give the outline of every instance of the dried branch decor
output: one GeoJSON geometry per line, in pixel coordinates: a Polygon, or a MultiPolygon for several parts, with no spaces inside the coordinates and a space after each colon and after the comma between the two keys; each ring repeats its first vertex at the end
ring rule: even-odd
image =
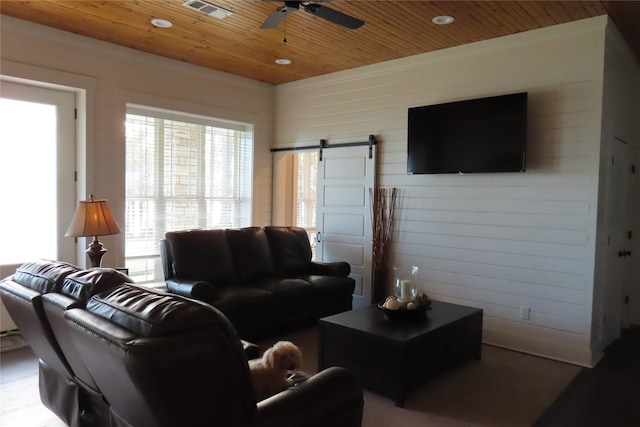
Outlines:
{"type": "Polygon", "coordinates": [[[398,192],[398,188],[387,188],[377,187],[369,189],[372,221],[372,241],[373,293],[374,301],[385,296],[384,283],[379,283],[385,277],[380,277],[376,281],[376,275],[381,274],[381,270],[385,265],[387,251],[393,229],[396,201],[398,192]],[[381,287],[382,285],[383,289],[375,289],[381,287]]]}

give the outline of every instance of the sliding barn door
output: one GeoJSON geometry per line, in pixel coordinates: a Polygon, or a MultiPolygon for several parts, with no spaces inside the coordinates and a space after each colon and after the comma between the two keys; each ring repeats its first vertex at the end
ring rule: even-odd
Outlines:
{"type": "Polygon", "coordinates": [[[316,259],[320,261],[347,261],[351,266],[351,275],[356,281],[353,303],[354,308],[371,304],[371,282],[372,268],[371,251],[372,239],[369,189],[375,186],[376,145],[361,145],[323,149],[318,166],[318,180],[317,221],[318,239],[316,259]]]}

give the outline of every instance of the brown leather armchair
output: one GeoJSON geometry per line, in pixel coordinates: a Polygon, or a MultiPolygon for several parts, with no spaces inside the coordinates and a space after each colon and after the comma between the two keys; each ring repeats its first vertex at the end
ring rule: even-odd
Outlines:
{"type": "Polygon", "coordinates": [[[79,425],[81,401],[81,389],[74,380],[74,374],[52,333],[42,306],[42,295],[59,287],[66,276],[78,270],[78,268],[68,264],[59,263],[51,264],[43,261],[21,266],[14,275],[0,282],[0,292],[5,306],[20,330],[21,334],[38,358],[39,368],[39,383],[41,399],[44,405],[52,411],[67,424],[74,427],[79,425]],[[55,390],[55,393],[49,393],[45,390],[55,390]]]}
{"type": "Polygon", "coordinates": [[[71,308],[83,307],[89,297],[98,292],[105,292],[122,283],[128,281],[128,277],[112,269],[81,270],[77,267],[64,262],[43,260],[23,264],[17,270],[15,274],[0,282],[0,293],[6,307],[19,329],[21,334],[38,358],[40,396],[43,404],[53,412],[68,425],[73,427],[96,426],[109,426],[108,404],[84,367],[82,360],[78,357],[72,342],[66,339],[66,326],[63,312],[71,308]]]}
{"type": "Polygon", "coordinates": [[[158,293],[133,285],[123,284],[111,292],[91,297],[85,309],[75,308],[66,311],[65,316],[76,347],[97,385],[109,403],[113,422],[117,426],[161,427],[196,426],[305,426],[361,426],[363,401],[362,389],[349,371],[335,367],[321,372],[287,390],[260,402],[256,402],[251,383],[247,359],[235,330],[223,314],[210,305],[176,295],[158,293]]]}
{"type": "Polygon", "coordinates": [[[320,407],[327,408],[327,417],[337,414],[335,423],[326,425],[358,425],[362,412],[362,393],[349,372],[342,370],[328,370],[295,387],[295,392],[286,392],[256,405],[248,378],[247,358],[257,357],[260,351],[254,344],[239,340],[225,317],[209,305],[178,296],[156,293],[131,284],[129,278],[116,270],[100,268],[85,270],[63,262],[42,260],[24,264],[10,277],[0,281],[1,298],[25,339],[38,358],[40,396],[43,404],[68,425],[74,427],[190,426],[281,425],[314,425],[295,416],[301,399],[326,400],[320,407]]]}

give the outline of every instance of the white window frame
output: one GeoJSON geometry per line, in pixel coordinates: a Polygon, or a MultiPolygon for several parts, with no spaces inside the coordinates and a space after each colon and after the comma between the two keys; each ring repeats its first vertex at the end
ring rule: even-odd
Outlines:
{"type": "MultiPolygon", "coordinates": [[[[55,106],[56,112],[56,180],[55,188],[57,204],[55,215],[56,232],[57,236],[56,253],[47,255],[34,251],[34,258],[48,257],[66,261],[72,263],[76,263],[76,245],[75,240],[64,235],[74,213],[76,194],[76,185],[74,172],[76,168],[76,122],[75,118],[76,96],[75,92],[8,81],[3,78],[0,82],[2,98],[14,100],[55,106]]],[[[28,198],[33,204],[31,208],[35,213],[42,210],[37,194],[30,194],[28,198]]],[[[23,209],[29,209],[28,201],[4,200],[5,203],[17,204],[23,209]]],[[[21,163],[26,159],[2,159],[4,161],[21,163]]],[[[13,176],[14,185],[19,185],[20,178],[13,176]]],[[[34,260],[32,258],[18,261],[18,264],[34,260]]],[[[11,141],[15,143],[24,144],[24,141],[11,141]]],[[[9,179],[2,185],[9,185],[9,179]]]]}
{"type": "Polygon", "coordinates": [[[316,225],[317,221],[317,181],[319,162],[319,152],[317,148],[307,150],[297,150],[296,152],[284,151],[274,153],[273,162],[274,185],[273,190],[273,225],[295,226],[305,228],[308,234],[314,258],[317,239],[316,225]],[[304,203],[312,203],[315,199],[315,206],[312,213],[307,205],[307,218],[311,217],[312,221],[302,222],[299,211],[304,203]],[[300,159],[306,157],[306,161],[300,159]]]}
{"type": "MultiPolygon", "coordinates": [[[[145,283],[163,281],[162,266],[159,251],[159,242],[167,231],[194,228],[225,228],[249,226],[252,222],[253,144],[253,125],[144,106],[129,104],[127,108],[127,119],[132,115],[148,117],[159,123],[166,121],[178,121],[206,127],[201,129],[200,139],[190,140],[189,147],[194,149],[189,153],[195,157],[189,157],[190,162],[195,162],[194,167],[188,166],[189,172],[197,177],[186,185],[190,193],[182,197],[175,195],[176,183],[169,179],[163,168],[169,165],[163,158],[165,151],[162,146],[164,134],[154,136],[156,150],[153,156],[158,169],[155,176],[152,193],[147,200],[139,199],[138,203],[155,204],[156,210],[152,215],[153,221],[151,233],[157,241],[134,254],[131,249],[132,235],[143,224],[133,221],[136,210],[132,208],[133,198],[129,196],[131,190],[127,186],[125,233],[125,264],[134,280],[139,283],[145,283]],[[212,196],[213,188],[209,183],[216,181],[206,177],[216,172],[205,167],[206,159],[215,156],[205,134],[207,131],[211,135],[216,132],[214,128],[230,130],[235,140],[232,157],[236,158],[232,174],[235,180],[231,185],[236,192],[232,198],[212,196]],[[182,221],[177,228],[171,225],[171,218],[177,218],[164,211],[165,207],[173,205],[170,201],[195,204],[197,213],[192,220],[182,221]],[[237,212],[230,217],[230,221],[218,222],[210,215],[214,203],[225,203],[231,206],[237,205],[237,212]],[[140,270],[147,272],[139,275],[140,270]]],[[[177,145],[171,147],[171,153],[175,153],[177,145]]]]}
{"type": "Polygon", "coordinates": [[[312,253],[315,260],[315,252],[317,241],[317,221],[316,217],[317,211],[317,181],[319,153],[316,149],[309,151],[301,151],[293,154],[293,200],[292,205],[294,209],[293,216],[295,226],[302,227],[307,231],[312,249],[312,253]]]}

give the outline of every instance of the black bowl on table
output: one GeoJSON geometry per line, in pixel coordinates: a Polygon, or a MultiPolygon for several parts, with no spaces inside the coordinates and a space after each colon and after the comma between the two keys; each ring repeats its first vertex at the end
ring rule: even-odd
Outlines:
{"type": "Polygon", "coordinates": [[[383,311],[386,316],[390,319],[409,320],[415,320],[424,318],[428,307],[424,305],[419,305],[412,309],[408,309],[404,306],[396,310],[385,308],[382,304],[378,304],[378,308],[383,311]]]}

